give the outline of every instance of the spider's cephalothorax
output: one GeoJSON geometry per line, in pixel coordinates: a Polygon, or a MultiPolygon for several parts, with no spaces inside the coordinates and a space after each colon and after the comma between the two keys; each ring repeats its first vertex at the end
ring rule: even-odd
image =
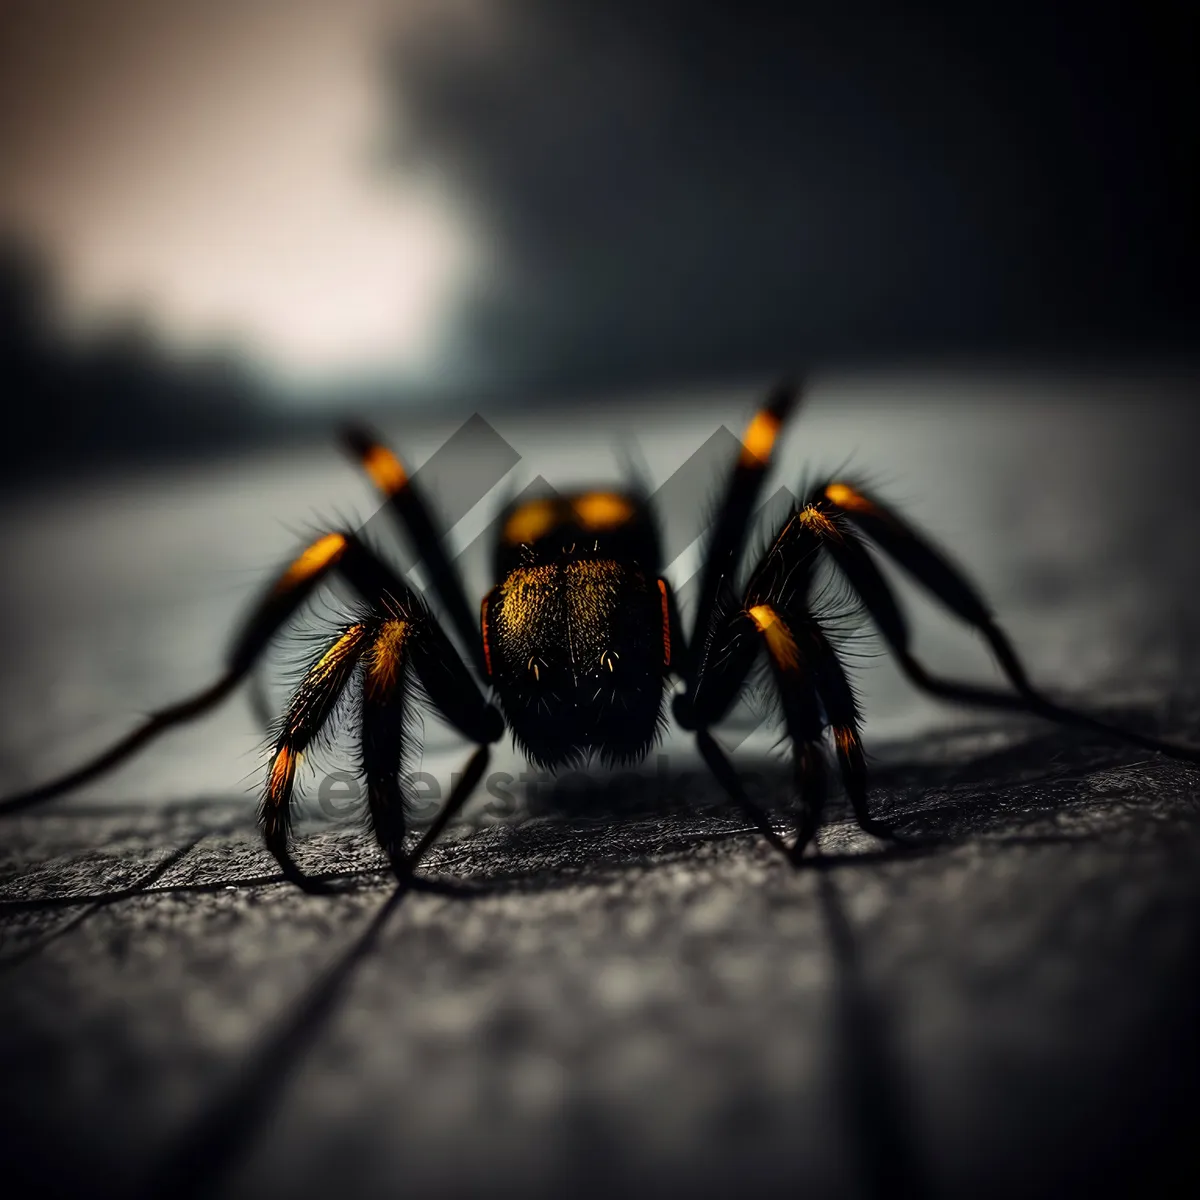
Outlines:
{"type": "Polygon", "coordinates": [[[502,516],[495,560],[497,584],[482,602],[481,627],[485,666],[516,742],[532,761],[549,768],[579,761],[593,751],[608,764],[641,762],[661,731],[664,685],[672,656],[667,582],[661,580],[657,532],[643,499],[630,494],[595,490],[516,502],[502,516]]]}
{"type": "Polygon", "coordinates": [[[672,711],[727,794],[794,863],[818,828],[827,780],[827,736],[856,819],[870,833],[893,835],[869,813],[858,707],[839,655],[814,611],[814,563],[823,556],[837,569],[913,684],[942,699],[1033,713],[1097,730],[1195,764],[1200,752],[1128,731],[1058,705],[1037,691],[976,590],[946,556],[888,506],[854,483],[830,479],[808,490],[754,564],[743,564],[743,547],[779,435],[794,405],[797,389],[783,383],[750,421],[728,478],[706,548],[691,629],[685,637],[661,564],[654,518],[643,496],[604,489],[518,501],[501,516],[494,585],[477,610],[469,601],[420,490],[391,451],[362,431],[348,434],[348,446],[385,497],[422,561],[450,634],[406,581],[350,532],[330,532],[312,542],[279,576],[245,620],[222,676],[207,690],[155,714],[117,745],[65,777],[0,803],[0,812],[13,812],[51,798],[110,769],[164,729],[210,709],[244,679],[275,634],[325,577],[336,571],[358,592],[368,611],[342,629],[308,669],[278,727],[258,813],[265,840],[287,878],[310,890],[329,890],[294,864],[289,847],[291,799],[298,761],[352,686],[359,689],[360,770],[366,780],[370,824],[399,879],[407,884],[422,856],[477,786],[506,724],[529,759],[552,769],[595,755],[607,763],[638,762],[662,730],[666,682],[678,680],[672,711]],[[798,829],[789,847],[750,801],[731,763],[710,732],[746,689],[756,662],[765,662],[791,747],[798,829]],[[1011,693],[933,676],[910,650],[907,621],[871,550],[890,557],[951,612],[984,637],[1013,688],[1011,693]],[[412,705],[419,696],[476,748],[437,817],[414,848],[407,848],[402,771],[412,705]]]}

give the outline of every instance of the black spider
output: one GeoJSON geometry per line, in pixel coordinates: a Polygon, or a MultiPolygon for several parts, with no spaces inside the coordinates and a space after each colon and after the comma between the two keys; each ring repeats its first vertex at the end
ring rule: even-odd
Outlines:
{"type": "Polygon", "coordinates": [[[594,753],[607,762],[641,762],[663,730],[666,689],[672,675],[683,683],[671,706],[678,725],[694,733],[702,756],[722,786],[776,845],[783,845],[745,794],[731,763],[708,731],[730,711],[764,652],[790,742],[801,816],[788,856],[798,859],[817,831],[825,790],[824,734],[829,728],[846,790],[861,828],[883,837],[893,834],[869,814],[858,706],[838,654],[812,610],[813,576],[822,553],[839,569],[913,684],[941,698],[1036,714],[1098,730],[1191,762],[1200,762],[1200,751],[1170,745],[1061,707],[1038,693],[974,587],[918,531],[858,486],[836,479],[815,486],[781,525],[744,584],[738,585],[741,551],[777,437],[796,402],[797,387],[779,385],[749,424],[722,499],[705,557],[691,638],[685,638],[662,566],[656,526],[646,498],[631,491],[594,491],[515,502],[503,513],[494,561],[496,582],[475,617],[421,495],[396,457],[372,437],[352,431],[348,443],[414,543],[469,664],[412,588],[350,532],[327,533],[302,551],[252,610],[235,643],[226,672],[209,690],[158,713],[110,750],[66,777],[0,803],[0,811],[13,812],[67,791],[111,768],[165,728],[195,717],[225,698],[252,668],[272,637],[325,577],[339,571],[367,605],[367,615],[347,625],[307,671],[282,721],[258,815],[267,845],[289,879],[309,890],[329,890],[297,868],[289,853],[289,811],[297,760],[330,718],[356,670],[361,667],[361,758],[373,831],[401,881],[409,881],[421,857],[477,786],[506,725],[528,758],[551,771],[594,753]],[[933,676],[910,653],[907,624],[866,543],[892,557],[950,610],[984,636],[1014,689],[1014,695],[933,676]],[[405,803],[401,779],[413,690],[476,747],[440,814],[413,850],[405,852],[405,803]]]}

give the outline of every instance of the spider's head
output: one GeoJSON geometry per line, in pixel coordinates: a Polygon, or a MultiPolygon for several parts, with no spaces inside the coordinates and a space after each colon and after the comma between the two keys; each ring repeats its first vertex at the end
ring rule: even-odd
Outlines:
{"type": "Polygon", "coordinates": [[[483,604],[483,638],[492,679],[515,739],[532,761],[551,768],[579,761],[594,752],[607,762],[640,762],[657,737],[662,719],[663,684],[670,651],[664,588],[655,576],[657,546],[644,505],[622,494],[589,492],[519,504],[508,514],[498,555],[502,579],[483,604]]]}

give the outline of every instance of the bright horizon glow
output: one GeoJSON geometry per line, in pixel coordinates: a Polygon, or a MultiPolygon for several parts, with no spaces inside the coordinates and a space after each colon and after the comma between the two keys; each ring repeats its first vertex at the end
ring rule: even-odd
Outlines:
{"type": "Polygon", "coordinates": [[[371,173],[369,166],[385,121],[375,56],[398,17],[417,17],[382,0],[354,0],[335,6],[237,6],[110,0],[101,18],[84,0],[65,0],[52,15],[34,6],[13,24],[23,65],[0,86],[0,115],[21,135],[0,160],[0,218],[49,248],[71,320],[86,324],[129,309],[145,315],[153,332],[181,348],[230,343],[264,366],[293,379],[351,369],[390,368],[417,376],[436,367],[459,296],[481,269],[480,237],[444,182],[429,176],[371,173]],[[104,55],[86,52],[103,33],[104,55]]]}

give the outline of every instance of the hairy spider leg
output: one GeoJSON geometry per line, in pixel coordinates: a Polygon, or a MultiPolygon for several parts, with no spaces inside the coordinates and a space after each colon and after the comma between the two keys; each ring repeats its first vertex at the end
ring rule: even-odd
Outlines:
{"type": "MultiPolygon", "coordinates": [[[[425,496],[398,456],[370,431],[358,426],[348,426],[342,430],[342,442],[348,452],[386,499],[390,511],[409,540],[418,560],[424,563],[433,590],[442,605],[465,650],[481,675],[485,669],[479,637],[458,569],[448,556],[425,496]]],[[[248,699],[255,717],[265,728],[273,727],[274,718],[266,688],[261,677],[251,677],[248,699]]]]}
{"type": "MultiPolygon", "coordinates": [[[[479,637],[458,568],[447,554],[426,498],[397,455],[370,431],[358,426],[349,426],[342,430],[342,441],[346,450],[387,500],[389,510],[409,539],[417,560],[424,563],[433,591],[442,605],[465,650],[480,673],[485,672],[479,637]]],[[[264,728],[272,728],[275,719],[266,687],[261,677],[251,676],[248,697],[253,714],[264,728]]]]}
{"type": "MultiPolygon", "coordinates": [[[[362,664],[363,676],[360,722],[360,763],[367,782],[368,812],[371,829],[400,881],[410,880],[420,855],[405,856],[406,798],[401,775],[409,743],[408,704],[411,697],[414,670],[432,701],[428,679],[438,694],[456,674],[453,660],[444,657],[453,650],[427,612],[414,604],[411,595],[403,609],[389,596],[390,612],[347,627],[310,669],[297,690],[282,725],[260,806],[260,819],[267,844],[288,879],[309,892],[330,892],[335,888],[300,871],[289,854],[289,810],[296,765],[306,746],[330,717],[355,667],[362,664]]],[[[487,761],[486,744],[474,756],[443,810],[449,817],[465,802],[487,761]]],[[[478,722],[478,710],[469,706],[457,712],[451,700],[452,722],[481,741],[491,731],[478,722]]],[[[429,844],[422,843],[421,856],[429,844]]]]}
{"type": "Polygon", "coordinates": [[[696,611],[688,658],[681,664],[689,695],[693,693],[702,671],[717,608],[732,588],[752,515],[770,464],[775,444],[800,395],[800,386],[788,380],[777,385],[750,422],[743,437],[743,448],[728,481],[707,546],[701,572],[696,611]]]}
{"type": "Polygon", "coordinates": [[[783,712],[785,727],[793,748],[793,771],[801,810],[795,840],[790,851],[791,860],[797,861],[817,831],[826,796],[826,774],[821,754],[824,725],[818,692],[814,686],[815,674],[798,636],[800,621],[790,622],[776,609],[766,604],[746,603],[757,635],[765,645],[769,666],[783,712]]]}
{"type": "Polygon", "coordinates": [[[331,887],[308,876],[297,867],[288,850],[291,826],[291,801],[297,768],[308,746],[330,720],[363,653],[378,638],[380,622],[374,618],[345,626],[310,667],[296,690],[279,727],[258,811],[258,820],[265,842],[287,879],[309,892],[332,891],[331,887]]]}
{"type": "Polygon", "coordinates": [[[1053,702],[1033,686],[1011,642],[998,626],[978,591],[939,549],[890,508],[856,486],[836,480],[813,490],[799,515],[807,514],[808,524],[851,585],[897,657],[900,667],[915,686],[938,697],[982,706],[1027,711],[1059,723],[1084,727],[1185,762],[1200,763],[1200,750],[1140,734],[1053,702]],[[889,586],[857,534],[862,535],[892,559],[950,611],[984,636],[1000,667],[1017,692],[1017,696],[932,675],[914,658],[909,647],[908,625],[889,586]]]}
{"type": "MultiPolygon", "coordinates": [[[[826,796],[826,773],[821,751],[824,728],[821,706],[837,711],[857,742],[857,712],[851,695],[851,710],[845,713],[818,693],[818,669],[803,658],[789,623],[751,590],[741,599],[733,594],[741,550],[778,436],[796,403],[798,388],[786,382],[776,387],[748,426],[720,508],[703,567],[696,619],[685,658],[684,691],[676,696],[673,707],[679,725],[694,732],[701,755],[724,790],[751,818],[769,842],[795,863],[815,833],[826,796]],[[764,645],[793,749],[793,769],[801,813],[796,840],[790,848],[778,835],[758,806],[750,801],[728,758],[708,730],[730,710],[764,645]]],[[[807,610],[807,575],[801,585],[792,582],[787,593],[799,615],[792,623],[812,626],[824,641],[807,610]]],[[[671,601],[671,621],[678,629],[678,616],[671,601]]],[[[843,757],[843,769],[857,768],[850,759],[843,757]]],[[[684,644],[681,630],[676,637],[684,644]]]]}
{"type": "Polygon", "coordinates": [[[814,831],[823,792],[812,760],[819,742],[812,714],[812,693],[830,724],[844,783],[859,824],[874,835],[894,836],[889,826],[870,817],[857,705],[837,654],[809,609],[813,567],[821,550],[828,553],[883,634],[910,680],[931,694],[957,701],[1037,714],[1062,723],[1079,725],[1185,761],[1200,762],[1200,751],[1133,732],[1054,703],[1034,688],[1012,646],[975,588],[923,535],[862,489],[838,480],[816,488],[784,525],[752,575],[740,604],[732,591],[737,559],[729,531],[742,538],[786,407],[769,405],[752,420],[720,514],[704,576],[701,605],[692,635],[684,693],[675,699],[675,713],[682,727],[696,731],[704,758],[730,794],[746,809],[748,803],[723,753],[706,730],[727,712],[749,675],[758,646],[750,636],[751,622],[764,645],[794,751],[794,766],[804,805],[800,834],[790,853],[796,858],[814,831]],[[1017,695],[941,678],[928,672],[911,653],[907,624],[894,595],[864,543],[868,540],[900,565],[954,614],[984,635],[1017,695]]]}
{"type": "Polygon", "coordinates": [[[394,868],[402,861],[405,830],[405,800],[402,778],[407,746],[410,688],[408,650],[414,627],[412,621],[396,617],[384,622],[365,662],[361,707],[360,750],[362,771],[366,779],[369,820],[376,838],[394,868]]]}
{"type": "Polygon", "coordinates": [[[857,699],[840,659],[820,621],[811,613],[813,572],[824,537],[839,545],[843,536],[832,518],[810,506],[804,506],[784,521],[747,582],[744,603],[767,647],[769,660],[781,692],[801,679],[810,680],[832,734],[843,784],[860,828],[877,836],[895,839],[892,828],[870,816],[867,799],[866,767],[861,738],[861,714],[857,699]]]}
{"type": "Polygon", "coordinates": [[[153,713],[127,736],[75,770],[35,788],[0,801],[0,815],[14,812],[49,800],[81,786],[115,768],[167,729],[197,718],[223,701],[247,674],[272,634],[300,605],[345,553],[346,540],[343,534],[328,533],[313,541],[279,576],[253,608],[228,655],[226,669],[217,681],[202,691],[153,713]]]}
{"type": "Polygon", "coordinates": [[[836,652],[820,622],[810,611],[812,569],[818,545],[806,513],[788,519],[752,572],[738,607],[728,605],[712,638],[690,716],[698,726],[713,725],[725,715],[740,692],[760,650],[764,649],[793,753],[793,768],[801,809],[796,838],[788,854],[796,862],[815,835],[827,794],[823,747],[826,724],[831,730],[843,783],[860,827],[879,837],[895,837],[889,826],[872,818],[868,810],[865,763],[861,739],[861,717],[857,700],[836,652]]]}
{"type": "Polygon", "coordinates": [[[430,508],[418,484],[412,479],[399,458],[372,433],[359,427],[349,427],[342,432],[345,446],[387,500],[389,509],[410,540],[415,554],[425,567],[431,585],[461,643],[482,678],[485,672],[479,628],[457,567],[448,554],[430,508]]]}
{"type": "MultiPolygon", "coordinates": [[[[404,835],[404,808],[398,769],[403,750],[406,690],[403,668],[388,688],[379,688],[369,672],[364,684],[362,745],[361,753],[368,784],[369,810],[376,835],[397,870],[413,870],[443,827],[467,800],[485,771],[488,758],[486,743],[497,740],[489,725],[486,738],[474,737],[481,745],[470,760],[438,817],[407,860],[398,852],[404,835]]],[[[481,679],[490,677],[485,632],[473,617],[460,572],[448,554],[426,498],[398,456],[372,432],[356,425],[343,429],[343,443],[382,494],[428,574],[429,582],[481,679]]],[[[443,704],[452,704],[461,680],[452,664],[461,663],[444,633],[433,619],[428,617],[428,647],[442,646],[443,704]]],[[[470,711],[451,723],[464,733],[474,719],[470,711]]],[[[426,654],[426,672],[439,670],[437,663],[426,654]]],[[[396,631],[399,655],[405,636],[396,631]]],[[[474,680],[470,680],[470,693],[479,694],[474,680]]]]}
{"type": "MultiPolygon", "coordinates": [[[[372,610],[369,635],[356,639],[354,661],[335,672],[326,667],[331,652],[339,669],[345,656],[337,653],[341,638],[317,660],[294,695],[269,772],[260,812],[266,844],[289,879],[310,891],[330,889],[302,873],[290,857],[288,813],[299,745],[292,738],[292,714],[314,712],[314,722],[297,721],[295,728],[301,737],[311,738],[330,715],[355,663],[361,660],[364,670],[360,736],[361,765],[367,779],[369,823],[399,880],[409,880],[417,861],[404,855],[405,799],[400,774],[407,745],[407,705],[413,673],[432,707],[466,738],[478,744],[482,759],[477,769],[482,772],[488,759],[487,746],[501,737],[504,726],[499,712],[489,703],[452,643],[415,593],[391,569],[347,533],[347,551],[338,568],[372,610]],[[310,690],[321,699],[312,705],[306,698],[310,690]]],[[[446,804],[458,808],[465,802],[464,775],[446,804]]]]}
{"type": "Polygon", "coordinates": [[[666,588],[669,624],[676,649],[673,654],[674,671],[683,678],[684,689],[673,701],[674,715],[684,729],[699,732],[720,720],[732,705],[754,662],[759,646],[753,635],[753,622],[732,591],[751,517],[768,472],[775,444],[800,395],[800,385],[785,381],[778,384],[747,426],[741,452],[728,479],[706,547],[694,620],[690,638],[684,631],[673,590],[666,588]]]}
{"type": "MultiPolygon", "coordinates": [[[[450,724],[478,746],[437,820],[407,861],[395,857],[397,828],[403,825],[391,806],[400,794],[379,783],[387,764],[372,751],[368,725],[374,718],[364,711],[364,766],[376,785],[370,818],[398,874],[407,878],[432,841],[429,834],[440,830],[466,799],[486,768],[489,744],[501,738],[505,726],[498,710],[487,700],[455,648],[406,583],[349,532],[332,532],[319,537],[288,565],[254,607],[233,644],[225,674],[207,690],[155,714],[125,739],[76,771],[0,804],[0,812],[11,812],[50,799],[112,769],[164,729],[196,717],[222,701],[253,666],[277,630],[324,579],[336,570],[372,609],[371,618],[346,627],[310,668],[293,698],[277,740],[260,809],[264,840],[287,878],[310,891],[328,889],[298,869],[288,851],[289,807],[299,755],[330,717],[355,665],[368,652],[374,652],[373,665],[381,662],[380,643],[407,651],[406,662],[393,664],[398,673],[410,663],[429,701],[450,724]],[[394,623],[402,618],[411,627],[403,639],[396,639],[394,623]]],[[[386,706],[391,683],[365,698],[370,711],[373,696],[386,706]]]]}

